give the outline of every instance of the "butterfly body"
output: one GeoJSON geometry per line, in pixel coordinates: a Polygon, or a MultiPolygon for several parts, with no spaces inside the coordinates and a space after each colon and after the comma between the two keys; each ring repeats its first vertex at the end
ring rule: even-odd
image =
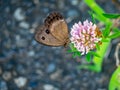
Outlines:
{"type": "Polygon", "coordinates": [[[38,27],[35,34],[35,40],[39,42],[40,43],[45,44],[43,45],[56,46],[65,46],[69,43],[70,39],[69,41],[69,36],[67,24],[63,18],[62,15],[56,12],[52,12],[54,13],[49,14],[45,20],[43,25],[38,27]]]}

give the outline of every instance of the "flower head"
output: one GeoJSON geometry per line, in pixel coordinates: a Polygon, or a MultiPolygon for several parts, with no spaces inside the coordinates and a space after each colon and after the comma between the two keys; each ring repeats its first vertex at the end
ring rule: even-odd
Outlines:
{"type": "Polygon", "coordinates": [[[96,25],[91,22],[87,22],[89,21],[87,20],[83,22],[83,25],[81,22],[77,23],[74,24],[71,30],[71,39],[70,37],[71,43],[73,43],[75,48],[82,53],[81,54],[81,55],[86,54],[91,50],[95,49],[96,47],[96,43],[97,43],[101,40],[100,37],[101,33],[96,25]]]}

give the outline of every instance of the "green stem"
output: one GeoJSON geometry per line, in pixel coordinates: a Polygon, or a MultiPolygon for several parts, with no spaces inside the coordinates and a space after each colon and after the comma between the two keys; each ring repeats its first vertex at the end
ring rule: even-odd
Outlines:
{"type": "Polygon", "coordinates": [[[102,14],[105,13],[103,9],[94,1],[96,0],[84,0],[85,3],[96,13],[99,20],[102,21],[104,22],[102,23],[108,23],[110,20],[103,16],[102,14]]]}
{"type": "MultiPolygon", "coordinates": [[[[92,70],[93,71],[100,72],[102,68],[103,59],[108,48],[110,43],[111,39],[106,39],[109,41],[107,42],[103,42],[101,46],[100,45],[100,50],[97,50],[96,53],[101,57],[94,56],[93,59],[93,65],[83,65],[78,68],[83,68],[92,70]]],[[[104,12],[99,5],[96,4],[95,0],[84,0],[84,1],[97,15],[97,16],[101,22],[102,22],[106,25],[110,27],[108,27],[107,26],[107,30],[110,30],[111,27],[110,26],[112,25],[112,22],[101,14],[105,13],[104,12]]]]}

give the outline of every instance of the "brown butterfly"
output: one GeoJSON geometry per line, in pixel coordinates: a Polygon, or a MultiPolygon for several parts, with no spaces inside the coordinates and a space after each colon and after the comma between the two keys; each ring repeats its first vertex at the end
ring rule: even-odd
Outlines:
{"type": "Polygon", "coordinates": [[[68,27],[66,22],[60,13],[56,12],[53,12],[49,14],[46,18],[43,25],[38,27],[35,34],[35,40],[39,42],[40,43],[45,44],[43,45],[56,46],[64,46],[68,45],[69,41],[70,42],[69,38],[68,27]]]}

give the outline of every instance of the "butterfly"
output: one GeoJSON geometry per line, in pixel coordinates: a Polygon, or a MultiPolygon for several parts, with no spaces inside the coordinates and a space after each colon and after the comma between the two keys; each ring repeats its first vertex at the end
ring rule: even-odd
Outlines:
{"type": "Polygon", "coordinates": [[[69,39],[69,35],[68,28],[67,24],[65,20],[61,14],[57,12],[53,12],[49,14],[44,21],[43,25],[37,27],[35,34],[35,39],[36,41],[45,45],[52,46],[67,46],[70,41],[69,39]]]}

